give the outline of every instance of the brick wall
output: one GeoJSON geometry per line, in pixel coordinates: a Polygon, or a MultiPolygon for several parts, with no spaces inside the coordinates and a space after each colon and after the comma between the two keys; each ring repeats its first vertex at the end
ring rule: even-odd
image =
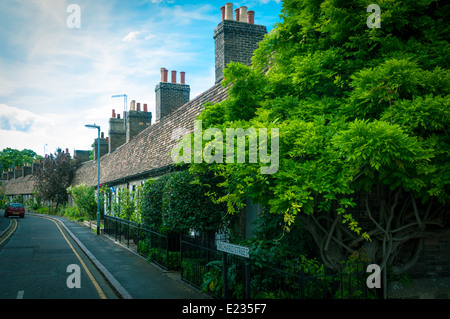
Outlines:
{"type": "MultiPolygon", "coordinates": [[[[172,139],[172,134],[175,129],[180,128],[184,128],[189,131],[193,131],[194,121],[203,109],[205,104],[208,102],[216,103],[224,100],[228,97],[226,89],[218,83],[211,88],[152,125],[133,138],[130,142],[120,146],[115,151],[104,156],[101,160],[101,183],[106,183],[110,185],[114,185],[121,181],[132,181],[138,179],[139,174],[159,171],[173,164],[170,153],[177,141],[172,139]]],[[[73,185],[78,185],[84,183],[94,187],[97,183],[97,165],[93,160],[80,165],[75,172],[74,176],[73,185]]]]}
{"type": "Polygon", "coordinates": [[[435,238],[431,239],[425,239],[423,244],[423,248],[419,258],[415,266],[409,272],[412,277],[450,277],[450,238],[435,238]]]}
{"type": "MultiPolygon", "coordinates": [[[[100,157],[101,157],[108,153],[109,147],[107,140],[104,138],[100,138],[100,157]]],[[[98,153],[97,155],[98,149],[98,139],[95,139],[94,144],[94,159],[97,159],[98,157],[98,153]]]]}
{"type": "Polygon", "coordinates": [[[159,121],[162,117],[166,116],[186,103],[189,102],[190,96],[190,86],[185,84],[172,83],[166,82],[162,82],[157,85],[155,89],[156,97],[156,121],[159,121]]]}
{"type": "Polygon", "coordinates": [[[123,119],[113,117],[115,118],[109,118],[109,130],[108,134],[109,136],[109,152],[112,152],[118,147],[126,142],[126,130],[125,126],[124,121],[123,119]]]}
{"type": "Polygon", "coordinates": [[[249,65],[254,52],[257,48],[259,43],[264,37],[267,32],[267,28],[265,26],[252,24],[230,20],[222,20],[215,29],[214,34],[215,43],[216,83],[221,81],[223,78],[223,70],[230,61],[239,62],[249,65]]]}
{"type": "Polygon", "coordinates": [[[152,113],[150,112],[138,111],[130,110],[127,115],[126,122],[126,141],[127,143],[133,138],[148,127],[151,127],[152,113]]]}

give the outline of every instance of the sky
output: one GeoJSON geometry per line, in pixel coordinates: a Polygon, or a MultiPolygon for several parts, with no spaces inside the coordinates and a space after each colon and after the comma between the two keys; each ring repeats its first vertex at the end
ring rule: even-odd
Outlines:
{"type": "MultiPolygon", "coordinates": [[[[164,67],[179,72],[186,71],[186,82],[191,88],[191,99],[213,86],[215,81],[214,68],[215,61],[213,31],[221,21],[220,7],[229,1],[148,0],[1,0],[0,5],[0,151],[8,147],[15,149],[31,149],[41,156],[55,152],[57,148],[68,149],[73,156],[74,150],[89,150],[97,135],[97,130],[85,128],[86,124],[99,124],[106,137],[108,133],[108,121],[114,108],[118,114],[124,112],[124,99],[111,96],[126,94],[128,107],[131,100],[147,105],[155,119],[155,87],[160,81],[160,69],[164,67]]],[[[249,0],[233,2],[235,8],[242,6],[255,11],[255,23],[265,25],[269,32],[280,19],[282,0],[249,0]]]]}

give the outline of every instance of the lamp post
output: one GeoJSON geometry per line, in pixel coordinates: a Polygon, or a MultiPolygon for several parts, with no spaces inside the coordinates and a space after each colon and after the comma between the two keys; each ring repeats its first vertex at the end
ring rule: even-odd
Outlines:
{"type": "Polygon", "coordinates": [[[89,124],[84,127],[96,129],[98,130],[97,149],[98,174],[97,175],[97,226],[97,235],[100,235],[100,126],[93,124],[95,125],[89,125],[89,124]]]}
{"type": "Polygon", "coordinates": [[[2,175],[0,177],[0,183],[2,183],[2,193],[0,199],[0,203],[1,203],[0,207],[2,207],[5,199],[6,197],[6,180],[3,180],[3,166],[1,162],[0,164],[0,171],[2,175]]]}

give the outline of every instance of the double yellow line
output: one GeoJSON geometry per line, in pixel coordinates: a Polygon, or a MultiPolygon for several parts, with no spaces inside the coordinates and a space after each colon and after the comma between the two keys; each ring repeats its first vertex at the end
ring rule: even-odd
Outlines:
{"type": "Polygon", "coordinates": [[[78,253],[74,248],[73,246],[67,238],[57,222],[52,219],[46,218],[48,219],[55,223],[55,224],[58,228],[66,241],[80,262],[87,274],[95,288],[101,300],[102,299],[107,299],[106,295],[105,294],[96,280],[78,253]]]}
{"type": "MultiPolygon", "coordinates": [[[[97,292],[101,300],[102,299],[107,299],[106,295],[105,294],[87,266],[73,246],[65,235],[63,231],[59,225],[55,220],[42,216],[43,217],[55,223],[59,230],[70,247],[80,262],[86,272],[97,292]]],[[[11,219],[12,227],[10,225],[10,230],[5,233],[4,238],[0,241],[0,245],[1,245],[14,233],[17,228],[17,222],[15,219],[11,219]]]]}
{"type": "Polygon", "coordinates": [[[17,221],[15,219],[11,219],[12,227],[12,229],[10,225],[10,230],[7,231],[7,233],[5,233],[4,238],[0,241],[0,245],[2,245],[15,231],[17,227],[17,221]]]}

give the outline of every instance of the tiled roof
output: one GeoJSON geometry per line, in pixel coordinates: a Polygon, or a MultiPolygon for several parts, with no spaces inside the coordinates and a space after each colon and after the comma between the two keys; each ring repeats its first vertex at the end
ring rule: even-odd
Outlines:
{"type": "Polygon", "coordinates": [[[27,176],[9,180],[5,183],[6,185],[6,194],[9,195],[31,195],[33,192],[35,188],[35,184],[34,177],[33,175],[29,175],[27,176]]]}
{"type": "MultiPolygon", "coordinates": [[[[175,128],[183,128],[193,131],[194,121],[201,112],[207,102],[217,103],[227,98],[226,88],[222,87],[219,82],[211,88],[163,118],[136,136],[128,143],[122,145],[113,152],[102,157],[100,162],[101,184],[105,183],[110,184],[116,182],[122,181],[131,177],[158,171],[173,164],[170,153],[177,140],[172,140],[172,134],[175,128]]],[[[97,185],[97,161],[89,161],[80,165],[75,174],[73,185],[78,185],[84,183],[91,186],[97,185]]]]}

